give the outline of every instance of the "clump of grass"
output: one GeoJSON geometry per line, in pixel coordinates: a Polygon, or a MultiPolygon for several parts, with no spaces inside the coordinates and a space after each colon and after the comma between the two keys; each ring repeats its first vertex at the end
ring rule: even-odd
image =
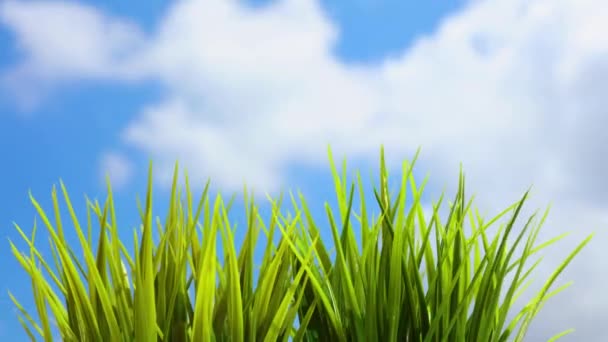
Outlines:
{"type": "Polygon", "coordinates": [[[153,241],[152,171],[150,167],[145,209],[141,210],[142,228],[134,232],[135,252],[132,256],[119,237],[110,183],[104,206],[88,201],[88,236],[77,218],[63,183],[61,189],[84,255],[81,261],[65,238],[56,190],[52,192],[54,223],[35,199],[31,199],[50,237],[54,269],[34,245],[36,225],[30,239],[17,224],[17,229],[30,247],[29,253],[21,253],[11,241],[13,253],[31,278],[38,319],[33,318],[11,294],[12,299],[21,312],[19,319],[31,339],[53,340],[52,321],[64,341],[481,341],[522,341],[529,325],[547,299],[565,287],[550,291],[557,277],[592,236],[581,242],[546,281],[540,292],[508,322],[508,316],[527,279],[538,263],[528,266],[529,259],[559,238],[540,244],[535,243],[546,213],[535,227],[531,218],[518,230],[515,223],[528,194],[487,222],[474,213],[464,191],[464,175],[460,173],[459,186],[444,224],[438,213],[444,196],[434,205],[431,217],[425,217],[420,201],[424,186],[417,187],[412,174],[413,163],[404,162],[400,188],[395,198],[390,197],[384,155],[381,149],[379,187],[373,190],[380,217],[370,219],[361,179],[358,175],[359,211],[354,210],[355,183],[348,184],[345,167],[339,175],[329,152],[339,209],[338,216],[325,204],[336,257],[320,238],[320,231],[303,196],[290,196],[296,213],[286,218],[280,210],[282,199],[272,200],[271,221],[265,224],[253,200],[244,192],[247,228],[242,246],[236,246],[228,214],[230,208],[219,195],[211,202],[208,182],[196,206],[189,189],[187,176],[184,202],[177,186],[178,169],[176,165],[167,218],[164,224],[157,223],[158,243],[153,241]],[[267,236],[261,265],[254,265],[254,254],[261,233],[267,236]],[[91,237],[91,211],[98,220],[99,234],[95,245],[91,237]],[[492,238],[488,228],[504,217],[510,218],[492,238]],[[360,228],[360,242],[355,236],[354,225],[360,228]],[[277,245],[272,238],[277,232],[281,236],[277,245]],[[223,248],[223,256],[218,251],[218,238],[223,248]],[[414,200],[407,205],[407,191],[414,200]]]}

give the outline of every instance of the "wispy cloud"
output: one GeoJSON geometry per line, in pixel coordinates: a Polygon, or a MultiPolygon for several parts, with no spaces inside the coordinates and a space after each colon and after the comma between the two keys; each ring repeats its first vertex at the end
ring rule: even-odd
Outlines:
{"type": "MultiPolygon", "coordinates": [[[[271,191],[286,183],[286,167],[293,162],[324,166],[326,143],[331,143],[336,153],[364,159],[375,158],[380,142],[386,145],[389,157],[409,156],[421,144],[423,165],[431,169],[434,182],[452,181],[462,160],[472,190],[479,194],[478,200],[490,211],[513,201],[533,182],[536,205],[554,201],[553,225],[560,231],[596,227],[605,220],[608,164],[602,157],[608,154],[607,115],[608,100],[603,94],[608,85],[608,29],[608,2],[585,0],[497,0],[473,1],[463,10],[445,19],[434,34],[422,37],[399,56],[373,66],[344,65],[331,51],[340,33],[338,27],[327,18],[316,0],[283,0],[259,9],[247,8],[232,0],[176,1],[153,35],[145,38],[128,20],[107,16],[90,7],[63,2],[3,2],[0,18],[14,32],[25,57],[22,63],[4,73],[11,84],[29,84],[31,79],[47,82],[78,79],[157,80],[167,87],[166,97],[145,107],[123,132],[124,143],[150,154],[167,176],[176,158],[185,163],[191,173],[208,177],[228,190],[239,190],[242,182],[271,191]]],[[[596,299],[597,315],[589,319],[597,324],[608,317],[608,299],[599,286],[584,293],[596,299]]],[[[576,306],[554,318],[555,327],[580,321],[587,308],[576,306]]],[[[592,245],[583,260],[594,268],[605,268],[605,253],[592,245]]],[[[579,340],[606,339],[598,327],[579,334],[579,340]]],[[[589,282],[597,276],[580,271],[579,281],[589,282]]],[[[563,294],[558,301],[574,301],[578,292],[563,294]]],[[[607,284],[604,276],[596,282],[607,284]]]]}
{"type": "Polygon", "coordinates": [[[130,180],[133,175],[133,166],[129,159],[123,154],[115,152],[108,152],[103,154],[100,161],[100,180],[105,184],[106,177],[109,177],[113,188],[119,189],[125,186],[130,180]]]}
{"type": "Polygon", "coordinates": [[[23,106],[30,107],[38,105],[53,87],[64,82],[86,79],[119,79],[124,80],[137,79],[140,74],[137,61],[132,59],[134,53],[142,49],[145,42],[143,35],[136,26],[128,22],[106,16],[94,9],[74,2],[60,1],[29,1],[25,2],[9,0],[0,3],[0,22],[9,27],[17,39],[17,48],[23,57],[20,63],[5,72],[0,80],[3,86],[10,88],[23,106]]]}

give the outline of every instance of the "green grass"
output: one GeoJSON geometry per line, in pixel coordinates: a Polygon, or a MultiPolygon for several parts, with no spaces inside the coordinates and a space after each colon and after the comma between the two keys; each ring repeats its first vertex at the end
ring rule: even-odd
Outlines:
{"type": "Polygon", "coordinates": [[[341,173],[337,171],[329,152],[339,210],[336,214],[325,204],[333,245],[324,245],[319,228],[303,195],[289,195],[295,213],[286,217],[280,210],[284,198],[271,199],[272,213],[270,222],[264,222],[250,194],[244,193],[247,227],[242,245],[235,245],[233,226],[227,217],[232,203],[225,204],[221,196],[210,199],[208,182],[198,201],[194,200],[186,178],[185,194],[177,187],[178,170],[176,166],[166,222],[154,224],[152,206],[152,164],[150,168],[145,208],[140,208],[142,227],[134,232],[135,252],[132,256],[118,234],[110,183],[105,204],[87,201],[87,227],[80,225],[63,182],[61,191],[84,255],[81,259],[66,241],[57,192],[52,193],[54,219],[50,218],[32,196],[32,201],[48,234],[53,258],[45,260],[35,246],[36,224],[30,237],[15,225],[31,250],[22,253],[11,241],[12,251],[31,279],[38,320],[34,319],[11,294],[12,299],[20,312],[19,320],[32,340],[53,341],[53,329],[58,329],[64,341],[457,341],[522,341],[530,323],[547,300],[566,286],[552,289],[557,277],[591,238],[583,240],[545,282],[541,290],[519,312],[513,312],[515,302],[525,289],[538,262],[532,262],[539,252],[562,237],[537,244],[538,233],[548,211],[537,221],[534,216],[523,222],[517,220],[528,193],[494,218],[483,220],[465,196],[465,180],[461,170],[458,190],[450,204],[448,217],[438,217],[444,196],[435,203],[431,217],[425,217],[420,201],[425,184],[416,185],[412,172],[414,163],[404,162],[400,186],[395,197],[390,196],[384,153],[381,149],[379,186],[373,192],[380,216],[371,218],[361,179],[357,173],[356,182],[347,182],[345,162],[341,173]],[[263,259],[260,265],[254,265],[254,251],[263,247],[263,259]],[[492,234],[488,230],[502,219],[507,221],[492,234]],[[258,243],[261,233],[267,237],[265,247],[258,243]],[[94,225],[98,230],[98,236],[93,243],[92,233],[94,225]],[[272,243],[276,233],[280,236],[279,243],[272,243]],[[359,193],[357,206],[354,202],[355,191],[359,193]],[[159,234],[156,244],[152,236],[155,231],[159,234]],[[355,236],[355,229],[360,230],[359,240],[355,236]]]}

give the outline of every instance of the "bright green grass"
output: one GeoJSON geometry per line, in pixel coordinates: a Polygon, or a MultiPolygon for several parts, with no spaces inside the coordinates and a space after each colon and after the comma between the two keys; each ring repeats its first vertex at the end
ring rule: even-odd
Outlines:
{"type": "Polygon", "coordinates": [[[13,253],[31,278],[38,319],[32,318],[11,294],[12,299],[21,312],[20,321],[32,340],[52,341],[53,329],[58,329],[64,341],[453,341],[522,341],[529,325],[547,299],[565,287],[550,291],[557,277],[589,240],[590,235],[566,258],[531,301],[519,312],[510,312],[538,263],[528,266],[529,260],[545,247],[562,237],[540,244],[535,243],[546,213],[534,227],[531,218],[522,225],[515,223],[528,194],[489,221],[476,214],[465,197],[463,173],[446,219],[437,215],[444,196],[435,204],[432,217],[425,217],[420,201],[424,185],[417,187],[412,174],[413,163],[404,162],[400,188],[395,199],[389,195],[387,170],[381,150],[380,167],[380,186],[373,191],[380,216],[370,219],[361,179],[357,174],[356,184],[347,182],[345,165],[340,175],[329,153],[339,208],[337,215],[326,203],[327,217],[333,238],[332,252],[321,240],[319,229],[303,196],[289,197],[296,212],[287,218],[280,211],[282,199],[271,200],[273,208],[270,222],[263,222],[252,199],[245,193],[247,228],[243,245],[235,247],[233,226],[228,219],[229,208],[218,194],[213,202],[208,196],[208,182],[198,202],[194,202],[186,177],[185,202],[177,186],[177,166],[175,171],[168,216],[164,224],[153,228],[151,166],[145,208],[140,211],[143,229],[134,232],[135,255],[131,255],[118,236],[110,182],[105,206],[88,202],[88,208],[99,220],[99,235],[95,245],[91,240],[92,222],[88,220],[87,235],[77,218],[63,183],[61,189],[84,254],[82,261],[65,239],[57,194],[52,192],[54,220],[50,218],[33,197],[32,201],[50,237],[53,259],[45,260],[34,246],[35,227],[31,238],[15,225],[31,249],[23,254],[11,243],[13,253]],[[254,250],[263,247],[262,265],[254,265],[254,250]],[[487,230],[501,218],[508,222],[491,235],[487,230]],[[260,233],[269,237],[265,246],[257,246],[260,233]],[[222,242],[223,255],[218,255],[217,238],[222,242]],[[359,202],[355,209],[353,197],[358,188],[359,202]],[[153,229],[158,229],[158,243],[153,243],[153,229]],[[282,237],[277,245],[272,242],[276,232],[282,237]],[[360,229],[360,240],[355,239],[354,228],[360,229]],[[408,191],[414,200],[406,204],[408,191]]]}

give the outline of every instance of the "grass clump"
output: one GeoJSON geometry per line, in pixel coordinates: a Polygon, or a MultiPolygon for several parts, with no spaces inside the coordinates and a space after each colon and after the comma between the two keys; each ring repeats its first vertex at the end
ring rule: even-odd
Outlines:
{"type": "Polygon", "coordinates": [[[11,241],[12,251],[31,279],[38,320],[33,318],[11,294],[12,299],[21,313],[19,319],[31,339],[53,340],[53,323],[64,341],[425,341],[522,341],[530,323],[547,299],[565,287],[550,290],[557,277],[591,237],[581,242],[546,281],[540,292],[518,312],[510,312],[538,262],[528,265],[533,256],[562,237],[540,244],[535,243],[547,211],[536,226],[530,217],[521,228],[516,228],[516,221],[528,194],[487,222],[471,209],[472,201],[465,198],[464,177],[460,172],[458,191],[449,205],[449,213],[444,222],[438,214],[444,196],[434,205],[431,218],[425,216],[420,200],[425,185],[417,187],[412,173],[413,163],[404,162],[400,188],[393,199],[390,194],[384,156],[381,150],[379,187],[374,189],[375,202],[380,212],[379,216],[370,218],[361,179],[357,174],[359,210],[354,209],[355,182],[348,185],[345,167],[339,174],[329,153],[339,210],[336,215],[326,203],[327,217],[333,239],[333,246],[325,245],[303,195],[289,197],[296,212],[287,218],[280,210],[282,197],[272,201],[272,216],[266,225],[252,198],[244,192],[247,227],[242,245],[237,247],[228,214],[231,206],[218,195],[213,202],[209,197],[207,184],[198,202],[194,201],[186,178],[185,201],[177,185],[178,170],[176,166],[166,222],[154,225],[152,207],[152,172],[150,167],[145,208],[140,209],[142,227],[134,232],[135,253],[131,254],[118,234],[110,183],[104,206],[87,200],[88,215],[87,234],[77,218],[63,183],[61,189],[83,253],[81,260],[66,240],[56,190],[52,192],[54,223],[35,199],[31,199],[49,235],[53,259],[45,260],[35,246],[36,224],[30,238],[17,224],[16,228],[30,247],[29,253],[20,252],[11,241]],[[254,254],[261,234],[266,236],[261,265],[254,265],[254,254]],[[508,219],[493,236],[487,230],[501,218],[508,219]],[[98,236],[93,243],[91,211],[97,220],[98,236]],[[276,245],[272,240],[276,233],[281,237],[276,245]],[[155,230],[159,234],[156,244],[152,236],[155,230]],[[360,231],[359,240],[355,235],[356,225],[360,231]],[[407,205],[409,191],[413,200],[407,205]]]}

